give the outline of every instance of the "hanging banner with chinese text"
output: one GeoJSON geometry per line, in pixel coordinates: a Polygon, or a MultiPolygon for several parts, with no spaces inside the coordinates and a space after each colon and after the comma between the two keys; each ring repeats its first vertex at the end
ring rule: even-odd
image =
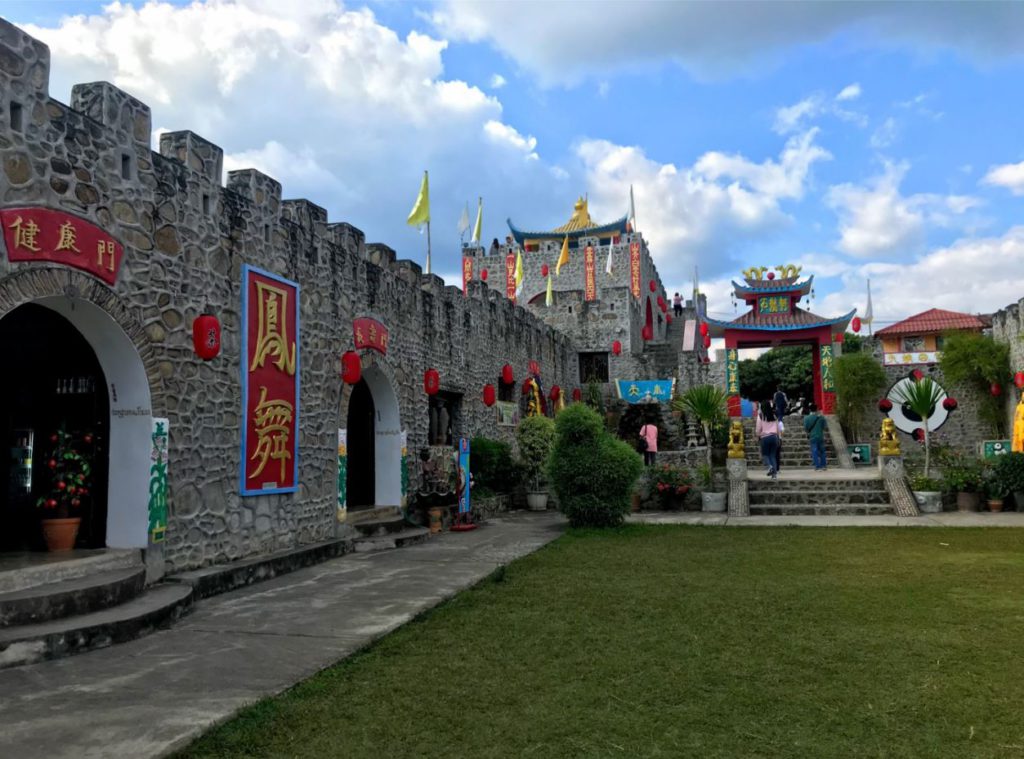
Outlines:
{"type": "Polygon", "coordinates": [[[463,256],[462,277],[462,290],[464,295],[466,295],[468,291],[468,283],[472,281],[473,273],[473,258],[469,256],[463,256]]]}
{"type": "Polygon", "coordinates": [[[389,337],[389,331],[382,323],[375,319],[366,317],[353,319],[353,326],[354,344],[356,349],[371,349],[386,355],[389,337]]]}
{"type": "Polygon", "coordinates": [[[675,378],[660,380],[616,380],[616,388],[619,398],[631,404],[659,402],[666,403],[671,400],[674,388],[675,378]]]}
{"type": "Polygon", "coordinates": [[[470,480],[470,444],[468,438],[460,438],[459,442],[457,491],[458,501],[458,512],[461,514],[468,514],[470,510],[470,499],[471,495],[470,480]]]}
{"type": "Polygon", "coordinates": [[[0,210],[0,217],[8,259],[13,262],[49,262],[63,264],[86,272],[111,285],[115,285],[124,253],[122,246],[100,228],[81,218],[55,210],[32,207],[0,210]]]}
{"type": "Polygon", "coordinates": [[[586,301],[592,301],[597,298],[596,275],[596,258],[593,246],[589,245],[585,247],[584,257],[585,271],[585,286],[584,293],[586,301]]]}
{"type": "Polygon", "coordinates": [[[513,253],[509,253],[506,257],[505,261],[506,281],[506,295],[509,300],[516,301],[516,285],[515,278],[516,258],[513,253]]]}
{"type": "Polygon", "coordinates": [[[739,395],[740,391],[739,381],[738,350],[734,348],[731,348],[726,351],[726,373],[727,393],[730,395],[739,395]]]}
{"type": "Polygon", "coordinates": [[[833,348],[831,344],[822,344],[820,348],[821,378],[821,383],[823,392],[835,392],[835,386],[833,370],[833,348]]]}
{"type": "Polygon", "coordinates": [[[637,241],[630,244],[630,262],[631,292],[633,297],[639,299],[641,296],[641,266],[640,245],[637,241]]]}
{"type": "Polygon", "coordinates": [[[242,395],[241,494],[245,496],[269,493],[295,492],[298,480],[298,454],[297,437],[299,410],[299,284],[248,265],[243,265],[242,395]]]}
{"type": "Polygon", "coordinates": [[[151,447],[151,466],[149,476],[148,504],[149,526],[149,537],[151,545],[165,541],[167,522],[167,508],[169,420],[165,418],[152,418],[151,447]]]}

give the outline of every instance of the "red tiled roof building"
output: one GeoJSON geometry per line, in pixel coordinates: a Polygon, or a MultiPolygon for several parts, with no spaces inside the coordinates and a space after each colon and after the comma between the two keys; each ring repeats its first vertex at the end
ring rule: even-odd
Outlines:
{"type": "Polygon", "coordinates": [[[900,365],[933,364],[938,362],[942,348],[943,334],[952,331],[962,331],[981,332],[990,325],[985,317],[941,309],[933,308],[900,321],[879,330],[874,334],[882,341],[883,363],[888,366],[900,365]]]}

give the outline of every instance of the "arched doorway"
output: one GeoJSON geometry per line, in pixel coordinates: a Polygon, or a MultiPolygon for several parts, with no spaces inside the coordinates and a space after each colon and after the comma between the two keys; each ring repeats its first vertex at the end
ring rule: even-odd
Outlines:
{"type": "Polygon", "coordinates": [[[377,366],[371,365],[364,367],[362,380],[353,387],[346,416],[347,432],[347,465],[346,484],[347,506],[348,510],[401,505],[401,428],[397,398],[391,384],[383,370],[377,366]]]}

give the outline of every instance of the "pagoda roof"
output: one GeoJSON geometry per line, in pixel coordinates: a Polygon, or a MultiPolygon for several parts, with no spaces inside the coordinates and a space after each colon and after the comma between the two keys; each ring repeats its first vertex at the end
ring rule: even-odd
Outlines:
{"type": "Polygon", "coordinates": [[[705,317],[715,336],[720,336],[726,329],[765,331],[788,331],[821,327],[825,326],[838,327],[838,331],[845,331],[847,325],[856,313],[856,308],[843,316],[829,319],[794,306],[793,313],[757,315],[753,309],[731,321],[723,321],[705,317]]]}
{"type": "Polygon", "coordinates": [[[554,240],[561,240],[567,237],[571,240],[584,236],[599,236],[625,233],[627,216],[605,224],[596,224],[590,216],[588,208],[588,201],[581,197],[575,203],[574,212],[567,222],[549,231],[528,231],[519,229],[509,217],[507,222],[513,236],[518,244],[523,245],[525,241],[554,240]]]}
{"type": "Polygon", "coordinates": [[[963,330],[980,331],[988,326],[981,317],[965,313],[933,308],[895,323],[875,332],[875,336],[914,335],[936,333],[953,330],[963,330]]]}
{"type": "Polygon", "coordinates": [[[745,284],[740,284],[735,281],[731,283],[737,296],[741,298],[748,296],[755,296],[785,293],[798,293],[805,296],[810,292],[814,279],[813,275],[807,279],[800,282],[796,277],[785,279],[769,280],[765,279],[757,280],[748,278],[744,279],[745,284]]]}

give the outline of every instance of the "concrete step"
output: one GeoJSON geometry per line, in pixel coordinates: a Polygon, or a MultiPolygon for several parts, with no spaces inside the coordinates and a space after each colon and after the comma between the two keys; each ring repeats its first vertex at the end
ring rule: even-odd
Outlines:
{"type": "Polygon", "coordinates": [[[190,610],[193,602],[192,587],[184,584],[170,583],[154,586],[137,597],[113,608],[38,624],[17,626],[0,630],[0,669],[57,658],[138,638],[171,623],[190,610]]]}
{"type": "Polygon", "coordinates": [[[140,550],[136,549],[98,549],[94,550],[79,550],[63,553],[43,553],[33,552],[0,554],[0,593],[4,593],[83,577],[102,572],[143,566],[140,550]]]}
{"type": "Polygon", "coordinates": [[[750,505],[773,505],[796,504],[808,505],[851,504],[880,504],[889,505],[889,493],[883,489],[869,490],[827,491],[789,488],[787,482],[777,482],[778,488],[769,488],[748,490],[750,505]]]}
{"type": "Polygon", "coordinates": [[[893,507],[889,504],[851,503],[837,504],[755,504],[751,503],[749,507],[750,515],[769,516],[827,516],[850,515],[886,515],[894,513],[893,507]]]}
{"type": "Polygon", "coordinates": [[[351,525],[359,532],[361,537],[385,537],[390,534],[404,531],[410,524],[406,520],[400,509],[396,513],[389,509],[385,509],[368,517],[365,516],[351,525]]]}
{"type": "Polygon", "coordinates": [[[818,480],[814,479],[786,478],[777,480],[763,479],[763,469],[761,478],[748,480],[748,486],[749,492],[799,490],[823,493],[832,492],[886,492],[884,484],[879,478],[859,479],[855,478],[818,480]]]}
{"type": "Polygon", "coordinates": [[[369,552],[393,549],[424,542],[430,537],[429,529],[425,527],[414,527],[410,526],[405,529],[398,531],[393,531],[380,535],[366,535],[355,540],[355,551],[360,552],[369,552]]]}
{"type": "Polygon", "coordinates": [[[137,596],[142,592],[145,582],[145,570],[142,566],[123,569],[115,569],[15,591],[0,594],[0,628],[37,624],[57,619],[103,610],[125,602],[137,596]]]}

